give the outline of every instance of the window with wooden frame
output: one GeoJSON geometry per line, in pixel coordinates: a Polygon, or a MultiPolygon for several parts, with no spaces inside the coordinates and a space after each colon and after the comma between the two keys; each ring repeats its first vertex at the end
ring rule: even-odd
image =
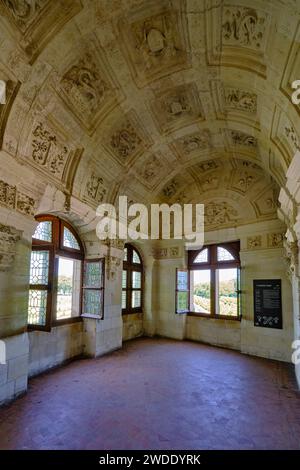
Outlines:
{"type": "Polygon", "coordinates": [[[201,250],[189,251],[188,256],[188,273],[186,277],[188,284],[188,289],[179,291],[179,286],[178,271],[182,271],[181,277],[184,278],[183,274],[185,270],[177,270],[176,301],[176,313],[189,313],[200,316],[218,318],[239,319],[241,314],[240,309],[240,259],[239,255],[240,247],[239,241],[228,243],[204,246],[201,250]],[[178,292],[185,292],[180,294],[182,298],[181,310],[178,301],[178,292]],[[185,311],[184,307],[184,302],[188,296],[189,301],[185,311]]]}
{"type": "Polygon", "coordinates": [[[143,292],[143,266],[141,257],[136,248],[135,249],[132,245],[126,244],[124,250],[124,255],[122,277],[122,313],[126,314],[142,312],[143,292]]]}
{"type": "MultiPolygon", "coordinates": [[[[83,276],[84,250],[81,241],[73,227],[66,221],[52,215],[44,215],[36,217],[38,224],[32,238],[32,247],[30,269],[30,279],[28,313],[28,328],[50,331],[51,327],[80,320],[82,301],[85,307],[84,312],[95,312],[95,299],[85,294],[82,300],[82,292],[86,293],[88,288],[95,289],[86,285],[87,274],[83,276]]],[[[98,275],[97,292],[103,291],[103,276],[98,275]]],[[[103,299],[98,306],[99,317],[102,317],[103,309],[103,299]]],[[[103,260],[98,260],[103,271],[103,260]]]]}

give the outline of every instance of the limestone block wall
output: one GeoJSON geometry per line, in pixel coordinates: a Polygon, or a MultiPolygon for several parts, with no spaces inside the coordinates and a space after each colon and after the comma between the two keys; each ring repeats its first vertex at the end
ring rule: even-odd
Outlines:
{"type": "Polygon", "coordinates": [[[241,325],[241,351],[248,354],[290,362],[292,353],[293,329],[293,316],[292,293],[291,285],[286,274],[286,268],[283,259],[283,249],[281,248],[265,250],[246,252],[241,252],[242,270],[243,276],[241,276],[242,284],[242,305],[243,317],[241,325]],[[255,327],[253,323],[253,279],[273,279],[282,279],[283,329],[279,329],[255,327]]]}
{"type": "Polygon", "coordinates": [[[3,365],[0,360],[0,405],[19,396],[27,390],[28,372],[29,346],[29,342],[27,333],[13,336],[0,340],[4,343],[5,360],[3,365]]]}
{"type": "Polygon", "coordinates": [[[135,314],[122,315],[123,328],[123,332],[122,335],[123,341],[126,341],[132,339],[136,337],[142,336],[144,331],[143,326],[143,314],[141,313],[133,313],[135,314]]]}
{"type": "Polygon", "coordinates": [[[214,243],[237,240],[241,241],[241,288],[242,322],[175,314],[175,282],[176,268],[186,267],[186,254],[179,244],[177,252],[180,256],[172,259],[170,255],[176,251],[170,249],[169,242],[165,242],[165,247],[161,246],[158,255],[156,276],[157,280],[156,300],[157,312],[155,316],[155,334],[178,339],[189,339],[242,351],[243,353],[291,362],[293,334],[293,312],[292,287],[287,275],[282,244],[282,236],[284,232],[284,225],[276,220],[228,229],[205,233],[207,243],[214,243]],[[282,279],[283,330],[279,330],[254,326],[253,297],[253,279],[282,279]]]}
{"type": "Polygon", "coordinates": [[[241,327],[240,322],[236,321],[224,320],[207,319],[200,317],[187,316],[187,320],[185,337],[190,340],[197,341],[223,347],[237,350],[241,350],[241,327]]]}
{"type": "Polygon", "coordinates": [[[50,332],[36,331],[32,331],[28,333],[29,341],[29,376],[33,376],[58,365],[74,357],[82,355],[83,349],[83,326],[82,322],[78,322],[52,328],[50,332]]]}

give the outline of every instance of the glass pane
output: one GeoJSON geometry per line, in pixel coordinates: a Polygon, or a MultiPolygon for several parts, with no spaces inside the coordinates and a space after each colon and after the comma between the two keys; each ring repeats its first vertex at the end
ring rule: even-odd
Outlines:
{"type": "Polygon", "coordinates": [[[98,290],[94,290],[84,289],[83,294],[83,313],[93,315],[97,315],[102,316],[102,291],[98,290]]]}
{"type": "Polygon", "coordinates": [[[136,308],[141,307],[141,292],[139,291],[132,291],[132,308],[136,308]]]}
{"type": "Polygon", "coordinates": [[[48,283],[49,259],[49,251],[39,251],[31,251],[30,278],[30,284],[43,285],[49,284],[48,283]]]}
{"type": "Polygon", "coordinates": [[[128,251],[127,247],[125,248],[124,249],[124,261],[127,261],[128,259],[128,251]]]}
{"type": "Polygon", "coordinates": [[[42,326],[46,324],[47,297],[47,290],[36,290],[30,289],[29,292],[28,318],[28,324],[33,325],[40,325],[42,326]]]}
{"type": "Polygon", "coordinates": [[[94,262],[85,262],[84,267],[84,284],[83,282],[84,287],[93,287],[98,288],[102,287],[102,263],[98,261],[94,262]]]}
{"type": "Polygon", "coordinates": [[[134,249],[133,251],[133,260],[132,258],[133,263],[137,263],[140,264],[141,262],[140,258],[138,254],[134,249]]]}
{"type": "Polygon", "coordinates": [[[211,274],[210,270],[194,270],[190,272],[191,292],[191,303],[192,311],[200,313],[208,314],[210,313],[211,291],[211,274]]]}
{"type": "Polygon", "coordinates": [[[33,238],[44,241],[51,242],[52,240],[52,222],[50,221],[44,221],[39,223],[33,235],[33,238]]]}
{"type": "Polygon", "coordinates": [[[183,312],[187,312],[188,310],[188,292],[183,292],[183,291],[181,292],[177,292],[177,311],[178,313],[183,312]]]}
{"type": "Polygon", "coordinates": [[[127,286],[127,271],[125,270],[123,270],[122,275],[122,288],[126,288],[127,286]]]}
{"type": "Polygon", "coordinates": [[[75,237],[72,233],[68,228],[64,227],[63,238],[63,243],[65,247],[71,248],[75,249],[80,250],[80,247],[75,237]]]}
{"type": "Polygon", "coordinates": [[[135,288],[141,288],[141,272],[133,271],[132,274],[132,287],[135,288]]]}
{"type": "Polygon", "coordinates": [[[237,268],[231,269],[218,269],[216,273],[217,277],[216,287],[217,291],[218,303],[218,315],[237,316],[238,314],[238,292],[237,294],[238,287],[237,268]]]}
{"type": "Polygon", "coordinates": [[[207,263],[208,261],[208,249],[206,248],[201,251],[194,260],[194,263],[207,263]]]}
{"type": "Polygon", "coordinates": [[[58,320],[68,318],[79,315],[80,283],[81,262],[77,260],[73,260],[68,258],[59,257],[58,275],[57,298],[56,319],[58,320]]]}
{"type": "Polygon", "coordinates": [[[186,270],[182,270],[178,269],[177,272],[177,290],[188,290],[188,273],[186,270]]]}
{"type": "Polygon", "coordinates": [[[122,309],[126,309],[126,305],[127,293],[126,291],[122,291],[122,309]]]}
{"type": "Polygon", "coordinates": [[[217,257],[218,261],[227,261],[234,260],[234,258],[229,251],[221,247],[217,247],[217,257]]]}

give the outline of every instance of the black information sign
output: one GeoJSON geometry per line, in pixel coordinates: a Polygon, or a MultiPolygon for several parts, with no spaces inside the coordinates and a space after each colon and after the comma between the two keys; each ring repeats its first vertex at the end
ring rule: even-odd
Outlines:
{"type": "Polygon", "coordinates": [[[254,325],[257,326],[271,328],[282,329],[282,311],[281,288],[281,279],[274,279],[270,280],[253,280],[254,302],[254,325]]]}

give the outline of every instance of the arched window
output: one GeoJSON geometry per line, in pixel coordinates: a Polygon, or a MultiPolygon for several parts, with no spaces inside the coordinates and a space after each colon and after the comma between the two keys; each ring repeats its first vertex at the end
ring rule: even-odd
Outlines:
{"type": "Polygon", "coordinates": [[[84,249],[79,237],[73,227],[67,222],[57,217],[49,215],[36,217],[38,224],[32,238],[32,247],[30,269],[30,280],[28,314],[28,324],[30,328],[45,330],[49,331],[53,326],[80,320],[81,312],[88,314],[96,314],[101,317],[103,313],[103,260],[84,260],[84,249]]]}
{"type": "Polygon", "coordinates": [[[131,245],[127,244],[124,249],[124,256],[122,278],[122,313],[124,314],[142,312],[143,290],[143,267],[141,258],[137,250],[131,245]]]}
{"type": "Polygon", "coordinates": [[[240,260],[239,256],[240,246],[239,242],[231,242],[222,244],[205,246],[201,250],[189,251],[188,256],[188,270],[181,269],[177,274],[176,303],[176,313],[191,313],[202,316],[218,318],[240,318],[240,260]]]}

